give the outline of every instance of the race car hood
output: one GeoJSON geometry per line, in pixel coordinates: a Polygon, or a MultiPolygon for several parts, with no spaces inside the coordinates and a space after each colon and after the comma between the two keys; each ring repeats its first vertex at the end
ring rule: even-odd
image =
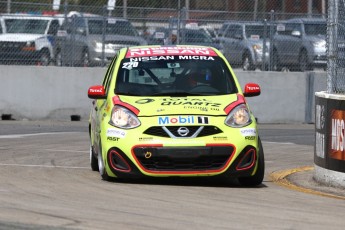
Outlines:
{"type": "Polygon", "coordinates": [[[230,95],[214,96],[208,96],[202,97],[198,96],[178,97],[144,97],[122,96],[117,97],[117,99],[113,100],[115,104],[123,104],[124,106],[129,105],[129,107],[135,107],[138,111],[138,116],[147,116],[174,115],[183,114],[187,115],[200,114],[215,115],[213,116],[222,115],[227,115],[232,103],[232,106],[238,103],[242,103],[244,100],[242,96],[235,94],[230,95]]]}
{"type": "Polygon", "coordinates": [[[0,37],[0,41],[5,41],[20,42],[33,41],[41,37],[43,35],[39,34],[32,34],[14,33],[9,33],[5,34],[1,34],[0,37]]]}

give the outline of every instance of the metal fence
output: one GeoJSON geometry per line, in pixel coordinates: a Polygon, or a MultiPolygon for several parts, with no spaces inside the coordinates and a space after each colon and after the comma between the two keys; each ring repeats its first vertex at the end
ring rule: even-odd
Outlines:
{"type": "Polygon", "coordinates": [[[26,1],[0,0],[0,19],[2,36],[0,34],[0,60],[2,64],[29,64],[76,66],[105,66],[120,47],[145,44],[197,44],[213,46],[220,49],[234,67],[239,66],[246,70],[253,70],[257,69],[274,71],[289,70],[305,71],[320,67],[323,70],[327,65],[325,43],[326,29],[320,31],[315,20],[323,19],[326,26],[327,8],[326,0],[287,1],[269,0],[179,0],[120,0],[114,1],[98,0],[70,0],[52,1],[36,0],[26,1]],[[15,19],[26,19],[27,14],[49,20],[40,39],[30,36],[38,25],[44,26],[36,21],[16,22],[15,19]],[[309,21],[287,21],[293,18],[308,18],[309,21]],[[315,38],[310,38],[302,33],[309,31],[315,38]],[[308,30],[304,23],[312,24],[308,30]],[[58,29],[53,18],[57,20],[59,24],[58,29]],[[11,40],[11,35],[15,34],[16,38],[11,40]],[[116,6],[106,3],[116,3],[116,6]]]}
{"type": "Polygon", "coordinates": [[[327,36],[328,46],[328,53],[327,85],[327,93],[345,94],[345,0],[333,0],[329,2],[329,11],[327,36]]]}

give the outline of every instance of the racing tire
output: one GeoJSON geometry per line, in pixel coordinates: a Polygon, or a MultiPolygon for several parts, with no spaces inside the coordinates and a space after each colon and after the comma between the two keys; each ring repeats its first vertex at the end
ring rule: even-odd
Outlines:
{"type": "Polygon", "coordinates": [[[43,66],[48,66],[50,63],[50,56],[48,52],[46,51],[42,51],[40,55],[39,64],[43,66]]]}
{"type": "Polygon", "coordinates": [[[271,58],[272,62],[272,70],[275,71],[281,71],[282,69],[282,67],[280,63],[278,55],[276,50],[273,50],[272,59],[271,58]]]}
{"type": "Polygon", "coordinates": [[[301,52],[299,56],[299,70],[302,72],[306,72],[304,71],[310,70],[310,64],[308,62],[308,56],[306,51],[305,50],[301,51],[301,52]]]}
{"type": "Polygon", "coordinates": [[[99,171],[98,162],[98,160],[94,153],[93,148],[94,147],[90,145],[90,164],[92,171],[99,171]]]}
{"type": "Polygon", "coordinates": [[[260,138],[258,140],[259,147],[258,160],[257,170],[253,176],[245,177],[239,177],[238,179],[239,183],[243,186],[250,187],[254,187],[259,185],[262,184],[263,178],[264,180],[265,167],[264,154],[262,144],[260,138]]]}
{"type": "Polygon", "coordinates": [[[59,51],[61,50],[57,51],[55,58],[55,65],[58,66],[63,66],[62,59],[61,51],[59,51]]]}
{"type": "Polygon", "coordinates": [[[98,166],[100,175],[102,179],[106,181],[110,181],[111,179],[108,174],[107,175],[105,163],[102,156],[102,152],[101,143],[100,144],[100,148],[98,152],[98,166]]]}
{"type": "Polygon", "coordinates": [[[255,65],[254,67],[253,62],[250,56],[251,55],[248,55],[247,53],[243,56],[242,61],[242,69],[245,71],[254,71],[255,69],[255,65]]]}
{"type": "Polygon", "coordinates": [[[82,53],[82,58],[81,56],[82,60],[81,58],[82,63],[81,63],[83,67],[88,67],[90,65],[89,54],[88,50],[84,50],[82,53]]]}

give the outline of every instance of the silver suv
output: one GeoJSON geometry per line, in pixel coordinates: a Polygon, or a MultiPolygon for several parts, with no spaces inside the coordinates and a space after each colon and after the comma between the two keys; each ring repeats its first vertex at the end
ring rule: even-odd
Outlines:
{"type": "Polygon", "coordinates": [[[122,18],[108,17],[103,17],[99,15],[79,13],[80,12],[70,12],[65,19],[58,33],[58,36],[56,48],[56,65],[60,66],[64,65],[81,66],[103,66],[109,63],[119,49],[130,46],[144,45],[148,44],[144,38],[140,37],[137,31],[128,20],[122,18]]]}
{"type": "Polygon", "coordinates": [[[241,65],[244,70],[254,70],[257,68],[267,67],[266,63],[268,63],[269,57],[269,45],[270,45],[268,33],[268,27],[264,23],[256,22],[225,22],[222,27],[218,38],[223,48],[223,52],[225,56],[232,66],[241,65]]]}
{"type": "Polygon", "coordinates": [[[276,30],[277,30],[273,40],[273,58],[272,56],[273,63],[272,65],[274,70],[280,71],[284,67],[290,69],[297,69],[301,71],[313,70],[316,67],[326,68],[327,63],[326,52],[326,36],[327,26],[326,19],[318,18],[297,18],[295,19],[291,19],[277,24],[276,30]]]}

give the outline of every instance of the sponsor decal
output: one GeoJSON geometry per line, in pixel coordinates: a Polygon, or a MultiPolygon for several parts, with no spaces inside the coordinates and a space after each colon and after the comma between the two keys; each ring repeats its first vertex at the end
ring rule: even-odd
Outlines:
{"type": "Polygon", "coordinates": [[[198,123],[201,124],[209,124],[209,122],[208,117],[198,117],[197,120],[198,118],[198,123]]]}
{"type": "Polygon", "coordinates": [[[244,128],[240,129],[240,131],[243,137],[244,136],[246,137],[251,136],[256,136],[256,129],[252,128],[244,128]]]}
{"type": "Polygon", "coordinates": [[[344,138],[345,126],[345,111],[343,110],[333,110],[331,114],[331,142],[330,151],[329,153],[330,157],[339,160],[345,160],[345,142],[344,138]]]}
{"type": "Polygon", "coordinates": [[[195,98],[191,99],[187,98],[164,98],[162,101],[161,105],[164,106],[182,105],[189,106],[195,106],[206,107],[204,106],[218,108],[221,106],[221,103],[217,103],[209,101],[208,101],[205,99],[201,99],[195,98]]]}
{"type": "Polygon", "coordinates": [[[228,140],[228,138],[224,136],[225,137],[222,136],[220,137],[213,137],[213,140],[216,141],[224,141],[228,140]]]}
{"type": "Polygon", "coordinates": [[[129,48],[127,54],[126,53],[126,58],[131,58],[149,56],[164,56],[170,55],[191,56],[217,56],[217,55],[211,48],[205,47],[180,47],[174,46],[176,47],[157,47],[135,48],[129,48]]]}
{"type": "Polygon", "coordinates": [[[178,58],[181,60],[216,60],[212,57],[208,56],[179,56],[178,58]]]}
{"type": "Polygon", "coordinates": [[[166,116],[162,117],[158,117],[158,124],[160,125],[177,124],[193,124],[195,123],[194,118],[193,116],[174,116],[168,117],[170,116],[166,116]]]}
{"type": "Polygon", "coordinates": [[[139,137],[139,141],[151,141],[154,139],[151,137],[139,137]]]}
{"type": "Polygon", "coordinates": [[[317,129],[323,129],[325,124],[325,110],[324,105],[316,105],[316,112],[315,110],[316,115],[316,119],[315,124],[317,129]]]}
{"type": "Polygon", "coordinates": [[[196,117],[189,115],[187,116],[164,116],[158,117],[158,124],[161,125],[177,124],[181,125],[190,124],[209,124],[209,119],[208,117],[200,116],[196,117]]]}
{"type": "Polygon", "coordinates": [[[316,137],[315,146],[315,152],[316,156],[320,157],[321,158],[325,158],[325,150],[324,152],[325,144],[325,135],[321,133],[317,132],[316,133],[315,139],[316,137]]]}
{"type": "Polygon", "coordinates": [[[148,57],[142,57],[130,58],[130,62],[146,61],[157,60],[175,60],[174,57],[175,56],[150,56],[148,57]]]}
{"type": "Polygon", "coordinates": [[[146,98],[145,99],[141,99],[136,101],[135,103],[140,104],[145,104],[149,103],[154,102],[154,99],[146,98]]]}
{"type": "MultiPolygon", "coordinates": [[[[189,55],[186,55],[182,56],[159,56],[131,57],[129,60],[129,62],[123,63],[123,67],[121,68],[131,69],[138,66],[138,62],[141,61],[145,62],[146,61],[150,61],[155,60],[153,61],[160,60],[208,60],[206,61],[211,60],[211,61],[216,60],[211,56],[207,56],[189,55]]],[[[167,63],[169,68],[176,68],[180,67],[178,63],[171,65],[170,63],[167,63]],[[172,65],[176,64],[175,65],[175,66],[172,65]]]]}
{"type": "Polygon", "coordinates": [[[315,141],[315,152],[316,156],[324,159],[325,157],[325,134],[320,132],[323,131],[323,130],[325,126],[325,106],[323,105],[316,105],[315,114],[315,126],[316,130],[315,141]]]}
{"type": "Polygon", "coordinates": [[[126,136],[126,132],[122,130],[113,128],[109,128],[106,133],[106,136],[109,137],[115,137],[124,138],[126,136]]]}
{"type": "Polygon", "coordinates": [[[195,110],[199,109],[200,111],[207,112],[208,110],[208,108],[206,107],[192,106],[184,106],[184,109],[197,109],[195,110]]]}
{"type": "Polygon", "coordinates": [[[112,141],[117,141],[120,139],[117,137],[113,137],[109,136],[108,135],[107,140],[112,141]]]}

